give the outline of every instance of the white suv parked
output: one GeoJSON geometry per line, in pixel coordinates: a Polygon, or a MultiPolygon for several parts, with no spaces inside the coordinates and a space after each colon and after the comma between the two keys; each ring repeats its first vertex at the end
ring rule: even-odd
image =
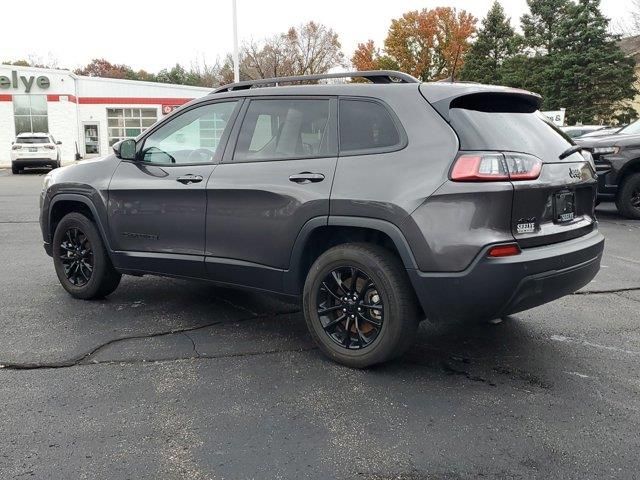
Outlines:
{"type": "Polygon", "coordinates": [[[55,140],[52,135],[45,133],[22,133],[17,136],[11,147],[11,154],[12,172],[16,174],[20,173],[24,167],[45,167],[49,166],[53,169],[60,167],[61,163],[61,154],[59,146],[61,142],[55,140]]]}

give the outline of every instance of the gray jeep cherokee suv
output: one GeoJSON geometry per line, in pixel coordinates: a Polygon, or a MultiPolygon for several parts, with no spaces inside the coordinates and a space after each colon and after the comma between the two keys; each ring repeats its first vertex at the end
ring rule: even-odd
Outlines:
{"type": "Polygon", "coordinates": [[[588,283],[598,271],[604,243],[593,212],[597,181],[591,159],[537,112],[541,98],[529,92],[501,87],[454,83],[422,83],[401,72],[381,71],[272,79],[228,85],[175,111],[136,138],[114,145],[114,155],[56,170],[47,176],[41,198],[41,226],[47,253],[51,255],[61,284],[74,297],[91,300],[114,292],[123,274],[149,274],[208,280],[221,285],[243,287],[300,298],[310,333],[322,351],[336,361],[357,368],[379,363],[401,354],[410,345],[420,320],[485,320],[522,311],[569,294],[588,283]],[[364,77],[371,83],[290,85],[334,77],[364,77]]]}

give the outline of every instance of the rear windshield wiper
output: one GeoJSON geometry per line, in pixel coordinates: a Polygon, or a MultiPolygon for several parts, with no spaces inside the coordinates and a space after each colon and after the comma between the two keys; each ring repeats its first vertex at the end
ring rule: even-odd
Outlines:
{"type": "Polygon", "coordinates": [[[575,145],[569,148],[559,155],[559,159],[562,160],[566,158],[575,153],[579,152],[584,148],[578,145],[575,145]]]}

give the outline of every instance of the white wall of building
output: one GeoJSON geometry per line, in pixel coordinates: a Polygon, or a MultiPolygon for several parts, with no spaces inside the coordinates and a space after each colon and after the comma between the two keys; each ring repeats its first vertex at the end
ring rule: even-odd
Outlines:
{"type": "Polygon", "coordinates": [[[0,75],[11,79],[11,85],[0,89],[0,167],[10,167],[10,152],[11,144],[15,139],[14,107],[12,98],[16,95],[48,95],[47,110],[49,131],[57,140],[61,141],[62,159],[64,164],[75,163],[76,145],[80,155],[84,156],[84,123],[94,123],[98,125],[100,147],[99,155],[103,156],[112,153],[108,143],[107,108],[152,108],[156,110],[158,119],[162,118],[162,105],[174,105],[183,103],[187,99],[197,98],[209,93],[212,89],[179,85],[77,76],[69,71],[0,65],[0,75]],[[44,89],[39,87],[36,79],[40,76],[46,76],[50,84],[49,88],[44,89]],[[14,86],[12,72],[16,71],[18,80],[14,86]]]}
{"type": "Polygon", "coordinates": [[[65,100],[48,103],[48,117],[49,131],[57,141],[62,142],[61,149],[61,158],[63,165],[75,162],[75,143],[79,137],[78,133],[77,116],[77,107],[76,103],[65,100]]]}

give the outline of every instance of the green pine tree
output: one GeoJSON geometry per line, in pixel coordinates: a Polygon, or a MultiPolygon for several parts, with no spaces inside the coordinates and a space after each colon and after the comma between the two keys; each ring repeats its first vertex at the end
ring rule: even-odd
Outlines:
{"type": "Polygon", "coordinates": [[[461,72],[461,80],[474,81],[487,84],[503,84],[502,64],[517,52],[519,39],[506,16],[502,5],[496,0],[483,20],[475,42],[471,47],[465,58],[465,62],[461,72]]]}
{"type": "Polygon", "coordinates": [[[560,29],[564,22],[567,18],[574,3],[570,0],[526,0],[531,12],[522,16],[521,21],[522,29],[524,32],[525,43],[527,47],[540,54],[544,54],[549,53],[553,50],[555,41],[559,34],[560,29]]]}
{"type": "Polygon", "coordinates": [[[625,56],[617,44],[617,37],[608,34],[609,21],[600,11],[600,0],[579,0],[577,4],[570,4],[568,14],[557,27],[557,31],[551,43],[544,73],[545,85],[542,89],[545,99],[545,107],[551,109],[566,108],[568,122],[594,123],[601,120],[608,122],[616,118],[627,102],[637,93],[634,86],[635,76],[633,60],[625,56]]]}

